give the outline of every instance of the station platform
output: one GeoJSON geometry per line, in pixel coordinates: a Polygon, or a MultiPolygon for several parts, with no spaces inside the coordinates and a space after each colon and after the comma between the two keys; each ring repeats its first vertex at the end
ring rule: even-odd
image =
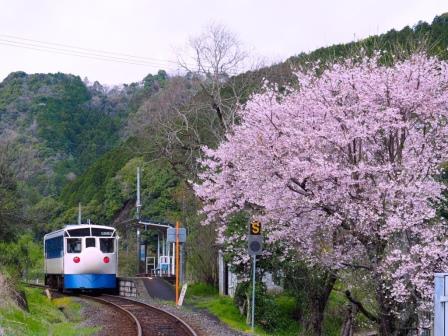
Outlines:
{"type": "Polygon", "coordinates": [[[141,274],[137,274],[136,277],[153,278],[158,278],[163,279],[168,282],[172,284],[173,286],[175,283],[176,277],[173,275],[169,276],[165,275],[159,276],[160,275],[154,276],[153,274],[145,273],[139,273],[141,274]]]}
{"type": "Polygon", "coordinates": [[[118,277],[119,292],[120,296],[140,298],[146,300],[156,300],[175,301],[175,289],[173,285],[164,278],[156,277],[137,277],[118,277]]]}
{"type": "Polygon", "coordinates": [[[157,278],[159,277],[153,278],[146,277],[142,279],[148,294],[152,297],[156,299],[172,301],[175,301],[175,290],[174,286],[163,278],[157,278]]]}

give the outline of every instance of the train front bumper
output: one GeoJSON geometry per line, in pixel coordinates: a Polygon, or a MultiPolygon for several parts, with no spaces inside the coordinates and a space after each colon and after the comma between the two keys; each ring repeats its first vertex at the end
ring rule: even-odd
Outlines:
{"type": "Polygon", "coordinates": [[[64,288],[67,289],[112,289],[116,288],[116,282],[117,282],[115,274],[64,274],[64,288]]]}

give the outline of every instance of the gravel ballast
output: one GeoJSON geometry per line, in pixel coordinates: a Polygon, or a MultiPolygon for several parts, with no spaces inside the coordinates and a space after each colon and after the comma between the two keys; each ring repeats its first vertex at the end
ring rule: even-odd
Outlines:
{"type": "Polygon", "coordinates": [[[81,325],[88,327],[102,327],[95,335],[98,336],[110,336],[112,335],[135,336],[135,327],[129,318],[125,316],[123,312],[114,307],[91,300],[88,300],[75,297],[73,299],[79,302],[82,306],[81,311],[81,315],[84,319],[81,325]]]}
{"type": "Polygon", "coordinates": [[[177,308],[170,304],[165,303],[162,301],[137,299],[136,301],[138,301],[149,304],[153,306],[164,310],[178,317],[188,324],[197,334],[199,336],[245,336],[250,334],[237,331],[230,328],[214,316],[208,313],[204,310],[199,310],[188,306],[186,307],[177,308]]]}

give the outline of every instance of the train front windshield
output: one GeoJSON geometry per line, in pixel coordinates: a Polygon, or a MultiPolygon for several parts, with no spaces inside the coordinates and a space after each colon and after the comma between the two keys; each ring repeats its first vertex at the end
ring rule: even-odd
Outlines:
{"type": "Polygon", "coordinates": [[[117,236],[113,229],[99,228],[81,228],[79,229],[73,229],[67,230],[69,236],[72,237],[84,237],[88,236],[103,237],[113,237],[117,236]]]}
{"type": "Polygon", "coordinates": [[[101,252],[106,253],[114,253],[115,238],[100,238],[100,248],[101,252]]]}
{"type": "Polygon", "coordinates": [[[80,253],[82,248],[81,239],[82,238],[67,238],[67,253],[80,253]]]}

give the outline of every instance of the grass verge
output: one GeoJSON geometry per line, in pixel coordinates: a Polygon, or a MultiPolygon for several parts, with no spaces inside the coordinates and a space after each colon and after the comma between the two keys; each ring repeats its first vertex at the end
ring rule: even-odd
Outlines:
{"type": "Polygon", "coordinates": [[[35,288],[24,288],[30,312],[26,312],[12,305],[0,308],[0,324],[5,335],[38,336],[36,335],[73,336],[77,336],[92,335],[99,330],[96,328],[79,326],[82,320],[80,311],[81,307],[80,304],[67,297],[50,300],[43,294],[41,289],[35,288]]]}
{"type": "MultiPolygon", "coordinates": [[[[232,298],[225,296],[220,296],[217,291],[213,286],[202,284],[194,284],[189,286],[186,299],[186,303],[190,304],[197,308],[204,309],[216,317],[221,321],[233,329],[249,333],[251,332],[251,328],[246,323],[246,318],[240,314],[239,310],[235,305],[232,298]]],[[[281,330],[277,330],[268,333],[260,326],[256,326],[254,335],[266,336],[264,335],[282,336],[298,335],[300,329],[297,321],[293,319],[295,307],[295,303],[293,298],[286,295],[279,295],[274,297],[276,308],[281,312],[282,318],[282,323],[281,330]]]]}

